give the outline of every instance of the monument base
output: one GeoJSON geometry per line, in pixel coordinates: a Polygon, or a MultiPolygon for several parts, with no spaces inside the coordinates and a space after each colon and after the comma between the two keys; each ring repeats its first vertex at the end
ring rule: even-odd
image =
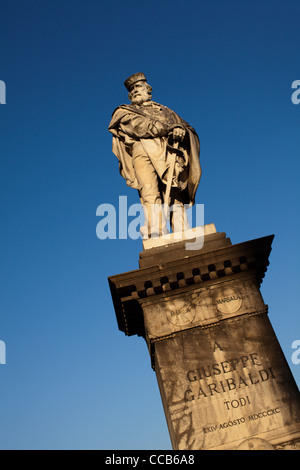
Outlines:
{"type": "Polygon", "coordinates": [[[187,244],[187,249],[189,245],[192,250],[192,243],[196,244],[198,239],[198,245],[204,241],[204,237],[212,234],[217,233],[217,231],[214,224],[209,224],[204,226],[193,228],[185,231],[179,232],[171,233],[155,238],[151,238],[143,240],[143,249],[146,250],[159,247],[166,246],[164,247],[174,246],[174,243],[185,241],[187,244]]]}
{"type": "Polygon", "coordinates": [[[156,373],[173,448],[181,450],[266,449],[300,449],[300,409],[299,392],[269,320],[268,311],[260,292],[260,285],[267,269],[273,236],[266,237],[234,245],[226,235],[215,230],[214,224],[201,228],[204,238],[201,250],[198,243],[187,249],[187,239],[165,243],[164,239],[153,245],[148,244],[140,255],[140,269],[130,272],[110,277],[109,281],[119,326],[128,335],[137,334],[144,337],[148,345],[152,366],[156,373]]]}

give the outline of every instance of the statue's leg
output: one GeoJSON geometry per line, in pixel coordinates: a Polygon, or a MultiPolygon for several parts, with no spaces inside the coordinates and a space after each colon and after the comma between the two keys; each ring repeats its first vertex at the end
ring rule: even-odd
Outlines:
{"type": "Polygon", "coordinates": [[[161,195],[159,189],[158,176],[148,156],[144,155],[138,155],[133,157],[133,165],[140,189],[139,190],[140,198],[144,208],[145,220],[145,226],[141,230],[143,238],[156,237],[167,233],[166,224],[163,216],[161,195]]]}
{"type": "Polygon", "coordinates": [[[171,228],[173,233],[184,232],[190,228],[186,212],[182,199],[182,195],[181,191],[177,188],[172,188],[171,193],[170,221],[171,228]]]}

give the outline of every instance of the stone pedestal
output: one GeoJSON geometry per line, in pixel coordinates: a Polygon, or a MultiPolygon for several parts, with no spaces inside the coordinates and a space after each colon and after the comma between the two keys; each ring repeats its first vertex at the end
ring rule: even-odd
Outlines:
{"type": "Polygon", "coordinates": [[[174,449],[184,450],[229,449],[283,449],[300,448],[300,409],[299,392],[269,320],[268,309],[260,293],[260,285],[267,269],[273,236],[266,237],[233,245],[224,233],[217,233],[213,223],[203,231],[205,236],[203,248],[186,249],[186,241],[161,241],[140,253],[140,269],[111,277],[109,281],[119,328],[128,335],[136,334],[144,337],[148,345],[152,365],[156,373],[172,443],[174,449]]]}

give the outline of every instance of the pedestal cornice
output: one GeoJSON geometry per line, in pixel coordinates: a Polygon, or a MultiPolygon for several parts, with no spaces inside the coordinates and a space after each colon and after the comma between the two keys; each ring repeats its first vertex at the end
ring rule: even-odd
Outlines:
{"type": "Polygon", "coordinates": [[[200,250],[199,252],[192,252],[186,251],[186,257],[170,260],[173,256],[169,256],[168,261],[160,264],[160,258],[153,248],[153,265],[125,273],[109,277],[109,283],[116,313],[119,329],[129,336],[136,334],[145,337],[145,330],[141,304],[148,300],[154,301],[163,297],[182,293],[200,286],[206,286],[245,275],[254,277],[259,285],[260,285],[267,269],[269,262],[268,260],[274,235],[265,237],[233,245],[227,245],[211,251],[200,250]]]}

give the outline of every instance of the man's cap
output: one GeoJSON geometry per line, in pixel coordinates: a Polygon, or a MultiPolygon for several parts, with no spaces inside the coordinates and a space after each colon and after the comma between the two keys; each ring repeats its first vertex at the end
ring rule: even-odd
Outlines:
{"type": "Polygon", "coordinates": [[[131,76],[125,80],[124,84],[128,91],[130,91],[130,87],[137,82],[142,80],[145,81],[146,81],[146,78],[144,74],[144,73],[139,72],[141,73],[136,73],[131,76]]]}

